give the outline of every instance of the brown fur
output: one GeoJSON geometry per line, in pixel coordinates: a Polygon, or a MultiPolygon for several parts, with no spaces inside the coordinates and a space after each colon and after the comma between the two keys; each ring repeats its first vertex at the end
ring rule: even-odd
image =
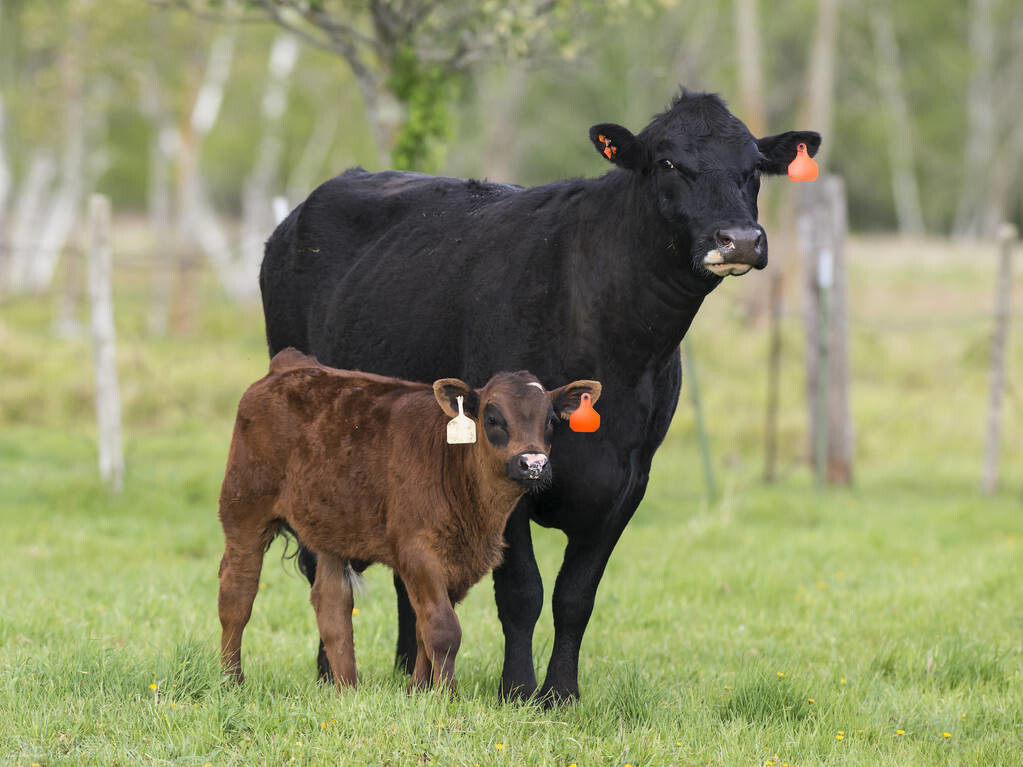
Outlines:
{"type": "Polygon", "coordinates": [[[340,685],[357,683],[351,619],[353,596],[347,573],[350,560],[385,563],[402,577],[417,615],[419,653],[411,684],[422,688],[432,681],[454,687],[453,664],[462,633],[452,606],[502,558],[504,524],[526,487],[509,478],[508,460],[522,453],[549,453],[549,435],[544,430],[553,404],[564,417],[574,409],[582,390],[599,397],[599,383],[576,382],[550,393],[529,384],[530,374],[499,374],[477,392],[455,379],[439,380],[433,387],[370,374],[328,368],[295,349],[285,349],[273,358],[268,375],[248,388],[240,402],[220,498],[220,518],[227,542],[220,568],[219,610],[222,626],[222,663],[241,682],[241,639],[256,594],[264,550],[285,522],[320,559],[311,597],[327,656],[340,685]],[[446,445],[445,433],[455,393],[477,402],[480,414],[488,403],[498,403],[507,420],[508,444],[495,447],[478,424],[475,445],[446,445]]]}

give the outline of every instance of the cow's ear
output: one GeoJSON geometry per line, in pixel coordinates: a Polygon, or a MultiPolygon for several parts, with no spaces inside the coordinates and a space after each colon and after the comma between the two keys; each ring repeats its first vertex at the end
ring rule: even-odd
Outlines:
{"type": "Polygon", "coordinates": [[[808,153],[812,158],[817,152],[821,143],[821,137],[819,133],[808,131],[792,131],[762,138],[756,140],[757,146],[763,157],[759,166],[761,171],[770,174],[786,174],[789,165],[796,157],[798,144],[806,144],[808,153]]]}
{"type": "Polygon", "coordinates": [[[567,420],[580,405],[582,394],[589,393],[591,400],[591,404],[595,403],[600,397],[602,390],[602,383],[592,380],[577,380],[550,392],[554,410],[560,418],[567,420]]]}
{"type": "Polygon", "coordinates": [[[590,139],[597,151],[609,161],[623,168],[636,171],[643,170],[648,166],[648,153],[643,143],[627,129],[617,124],[604,123],[591,126],[589,133],[590,139]]]}
{"type": "Polygon", "coordinates": [[[478,394],[467,384],[459,379],[451,378],[447,378],[434,381],[433,388],[435,397],[442,410],[449,416],[454,417],[458,415],[457,396],[463,396],[463,411],[465,415],[474,418],[478,417],[479,401],[478,394]]]}

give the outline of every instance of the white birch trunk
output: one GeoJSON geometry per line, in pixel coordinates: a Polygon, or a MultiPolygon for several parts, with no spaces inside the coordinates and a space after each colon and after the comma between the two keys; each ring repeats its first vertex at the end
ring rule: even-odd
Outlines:
{"type": "Polygon", "coordinates": [[[320,107],[314,127],[299,158],[288,177],[286,185],[287,198],[291,200],[302,200],[323,180],[322,175],[324,166],[328,159],[336,137],[338,128],[341,123],[339,110],[334,103],[320,107]]]}
{"type": "Polygon", "coordinates": [[[5,283],[8,292],[17,293],[24,291],[28,281],[31,263],[45,211],[43,206],[47,191],[56,175],[57,167],[54,157],[47,151],[37,151],[31,158],[26,175],[21,184],[10,221],[10,236],[8,242],[10,256],[5,283]]]}
{"type": "Polygon", "coordinates": [[[963,161],[963,172],[953,231],[958,237],[976,237],[991,233],[981,231],[982,208],[985,190],[995,151],[995,121],[992,85],[994,74],[995,42],[995,30],[993,18],[993,0],[970,0],[969,52],[972,70],[967,97],[967,125],[963,161]]]}
{"type": "Polygon", "coordinates": [[[744,121],[754,136],[763,136],[766,131],[766,111],[764,103],[765,88],[764,83],[761,49],[761,28],[759,17],[757,0],[735,0],[736,55],[739,67],[739,85],[744,121]]]}
{"type": "MultiPolygon", "coordinates": [[[[7,206],[11,183],[11,175],[7,157],[5,112],[2,92],[0,92],[0,248],[7,244],[8,240],[7,221],[7,206]]],[[[0,251],[0,260],[7,256],[6,251],[0,251]]]]}
{"type": "Polygon", "coordinates": [[[90,231],[89,235],[88,288],[91,311],[91,328],[95,377],[95,398],[97,415],[100,476],[117,492],[123,487],[124,461],[121,428],[121,414],[119,388],[116,366],[116,349],[112,294],[112,256],[110,242],[110,201],[104,195],[91,195],[89,202],[90,231]]]}
{"type": "MultiPolygon", "coordinates": [[[[826,139],[831,136],[830,128],[833,111],[835,53],[837,40],[839,0],[818,0],[818,12],[809,67],[808,90],[805,119],[801,123],[801,127],[821,133],[826,139]]],[[[823,171],[832,142],[825,139],[815,159],[823,171]]]]}
{"type": "Polygon", "coordinates": [[[78,0],[71,8],[72,20],[67,43],[60,64],[63,94],[64,142],[61,157],[61,172],[60,183],[51,206],[38,234],[36,251],[31,260],[24,287],[31,292],[43,292],[50,284],[62,251],[78,218],[85,189],[85,152],[87,119],[84,86],[81,67],[84,54],[85,14],[89,3],[85,0],[78,0]]]}
{"type": "Polygon", "coordinates": [[[282,134],[282,118],[286,108],[291,75],[298,59],[299,45],[295,37],[287,33],[278,35],[272,46],[268,66],[268,77],[262,104],[262,132],[252,175],[246,180],[243,192],[243,205],[239,253],[234,266],[230,292],[242,298],[258,297],[258,274],[263,255],[263,244],[274,227],[273,196],[272,186],[278,173],[283,146],[282,134]]]}
{"type": "Polygon", "coordinates": [[[923,233],[924,225],[914,165],[914,146],[910,117],[902,85],[901,65],[898,44],[889,10],[884,3],[878,3],[871,11],[872,28],[875,52],[876,76],[880,93],[887,107],[889,160],[891,167],[893,196],[899,230],[902,235],[918,235],[923,233]]]}

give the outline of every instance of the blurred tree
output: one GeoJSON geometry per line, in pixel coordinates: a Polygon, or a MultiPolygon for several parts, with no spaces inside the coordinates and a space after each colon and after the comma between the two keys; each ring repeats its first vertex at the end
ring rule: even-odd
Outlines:
{"type": "Polygon", "coordinates": [[[506,3],[495,0],[464,0],[460,3],[426,0],[177,0],[178,4],[203,13],[241,6],[263,15],[314,45],[336,53],[347,63],[361,95],[381,167],[434,169],[440,164],[444,141],[451,130],[450,114],[460,78],[479,62],[494,58],[521,58],[545,49],[570,54],[580,46],[580,31],[589,27],[580,23],[588,13],[597,13],[602,22],[621,18],[631,5],[666,6],[672,0],[617,0],[611,3],[546,0],[506,3]]]}

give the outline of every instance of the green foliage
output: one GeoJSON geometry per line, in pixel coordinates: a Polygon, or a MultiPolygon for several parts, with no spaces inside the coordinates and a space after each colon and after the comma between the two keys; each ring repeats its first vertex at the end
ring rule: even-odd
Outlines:
{"type": "Polygon", "coordinates": [[[442,165],[445,146],[452,129],[451,111],[458,92],[458,76],[447,73],[442,65],[425,63],[418,58],[411,47],[406,46],[399,49],[391,64],[388,89],[405,108],[405,119],[398,130],[391,154],[394,167],[398,169],[434,172],[442,165]]]}

